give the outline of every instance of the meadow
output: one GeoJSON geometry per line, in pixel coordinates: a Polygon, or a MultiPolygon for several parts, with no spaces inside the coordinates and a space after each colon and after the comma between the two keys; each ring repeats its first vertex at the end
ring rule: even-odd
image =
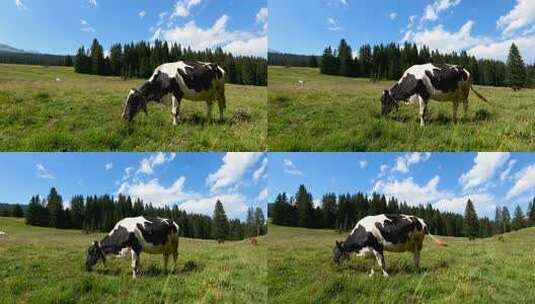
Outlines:
{"type": "MultiPolygon", "coordinates": [[[[15,65],[0,64],[0,147],[5,151],[208,151],[261,151],[266,150],[267,111],[266,107],[267,89],[262,87],[226,85],[227,107],[224,121],[211,124],[206,119],[206,103],[183,100],[181,108],[182,123],[175,128],[172,124],[170,97],[164,104],[152,103],[148,104],[149,116],[140,113],[131,124],[121,120],[121,115],[125,99],[130,89],[139,86],[144,80],[134,79],[125,81],[119,77],[107,77],[76,74],[72,68],[15,65]]],[[[214,119],[219,117],[217,105],[214,109],[214,119]]]]}
{"type": "Polygon", "coordinates": [[[86,251],[92,240],[101,238],[103,234],[84,234],[79,231],[69,231],[27,226],[22,219],[0,218],[0,230],[7,232],[7,236],[0,236],[0,303],[252,303],[265,303],[267,299],[267,246],[265,238],[258,238],[258,246],[252,246],[249,240],[219,244],[215,241],[180,238],[179,247],[179,260],[177,270],[170,274],[163,272],[163,259],[161,255],[141,254],[142,276],[137,279],[132,279],[129,259],[117,258],[109,256],[106,268],[100,262],[93,272],[87,273],[84,267],[86,251]]]}
{"type": "Polygon", "coordinates": [[[534,284],[535,280],[535,228],[526,229],[496,237],[471,241],[464,238],[438,237],[447,243],[448,247],[440,247],[426,237],[421,257],[421,271],[416,273],[411,253],[385,253],[385,259],[390,278],[383,278],[376,265],[376,272],[372,279],[368,277],[371,260],[354,257],[348,262],[337,266],[331,262],[332,250],[336,240],[344,240],[347,235],[332,231],[282,227],[270,224],[268,240],[269,255],[268,260],[269,303],[532,303],[535,298],[534,284]]]}
{"type": "Polygon", "coordinates": [[[385,117],[381,116],[380,98],[384,89],[390,89],[394,81],[373,82],[368,79],[320,75],[319,69],[299,68],[269,67],[268,128],[268,139],[271,150],[276,151],[531,151],[535,149],[535,101],[535,90],[526,89],[515,93],[509,88],[503,88],[475,86],[477,90],[491,101],[490,106],[471,94],[469,98],[469,109],[467,119],[463,118],[464,112],[460,106],[459,113],[460,122],[454,125],[452,115],[452,103],[430,101],[427,126],[423,128],[419,125],[418,107],[414,105],[401,105],[400,110],[385,117]],[[303,86],[298,84],[299,80],[305,81],[303,86]]]}

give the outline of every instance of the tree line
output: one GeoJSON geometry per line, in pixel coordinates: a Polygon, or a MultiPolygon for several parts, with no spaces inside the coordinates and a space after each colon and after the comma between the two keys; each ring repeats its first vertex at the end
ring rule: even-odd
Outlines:
{"type": "Polygon", "coordinates": [[[305,186],[301,185],[294,196],[289,196],[285,193],[278,194],[274,202],[270,204],[268,214],[273,224],[287,226],[320,229],[334,229],[341,232],[352,230],[357,222],[365,216],[381,214],[405,214],[417,216],[425,220],[431,233],[438,235],[473,238],[478,237],[489,237],[493,235],[520,229],[530,226],[535,226],[535,199],[530,203],[526,215],[518,205],[512,218],[507,207],[497,207],[495,219],[491,220],[487,217],[478,218],[472,201],[468,199],[464,216],[450,212],[443,212],[435,208],[431,204],[412,206],[393,197],[388,199],[383,195],[376,193],[370,195],[360,192],[353,194],[342,194],[328,193],[322,196],[320,206],[314,206],[312,194],[307,190],[305,186]]]}
{"type": "Polygon", "coordinates": [[[327,46],[321,57],[275,53],[269,53],[269,64],[283,66],[314,67],[320,67],[320,72],[327,75],[370,78],[376,80],[396,80],[400,79],[405,70],[414,65],[427,63],[460,65],[470,71],[475,84],[494,86],[535,87],[535,64],[527,65],[524,62],[516,45],[512,43],[507,62],[489,59],[477,59],[473,56],[469,56],[466,51],[446,53],[442,53],[437,50],[431,51],[429,47],[423,46],[419,48],[416,44],[407,42],[401,45],[396,43],[382,44],[372,46],[368,44],[361,46],[355,56],[353,50],[346,40],[342,39],[337,49],[327,46]]]}
{"type": "Polygon", "coordinates": [[[0,217],[13,217],[20,218],[24,217],[24,211],[21,205],[19,204],[12,204],[14,205],[8,204],[0,204],[0,217]]]}
{"type": "Polygon", "coordinates": [[[140,198],[133,200],[130,196],[120,195],[115,199],[112,195],[90,196],[85,197],[78,195],[72,197],[69,208],[64,208],[62,196],[52,187],[46,198],[41,198],[37,195],[31,198],[24,215],[28,225],[57,228],[58,229],[80,229],[87,233],[92,232],[109,232],[118,221],[126,217],[134,217],[139,216],[168,218],[174,220],[180,227],[180,235],[189,238],[233,240],[241,240],[245,238],[267,234],[267,229],[264,216],[261,208],[249,208],[246,221],[242,222],[238,219],[228,219],[224,210],[223,205],[219,200],[215,203],[213,217],[197,214],[189,214],[176,206],[154,207],[152,203],[146,204],[140,198]]]}
{"type": "Polygon", "coordinates": [[[79,73],[108,76],[121,76],[125,79],[130,78],[150,78],[155,68],[164,63],[173,62],[181,60],[195,60],[214,63],[223,67],[226,72],[227,82],[235,84],[263,86],[267,86],[267,60],[259,57],[243,56],[235,56],[230,53],[225,52],[219,47],[213,50],[196,51],[176,43],[171,44],[157,40],[152,43],[142,41],[137,43],[117,44],[112,45],[108,55],[104,54],[104,49],[97,39],[94,39],[90,48],[81,47],[77,52],[74,62],[75,72],[79,73]]]}
{"type": "Polygon", "coordinates": [[[73,59],[71,55],[52,55],[48,54],[28,53],[20,53],[0,51],[0,63],[7,64],[19,64],[30,65],[53,66],[66,66],[68,67],[73,66],[73,59]]]}

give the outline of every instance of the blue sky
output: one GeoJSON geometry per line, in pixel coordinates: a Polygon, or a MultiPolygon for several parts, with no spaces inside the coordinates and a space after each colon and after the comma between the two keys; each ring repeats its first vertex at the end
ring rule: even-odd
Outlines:
{"type": "Polygon", "coordinates": [[[265,154],[259,153],[130,153],[0,153],[0,202],[27,204],[31,196],[38,194],[45,198],[51,187],[56,187],[67,204],[74,195],[114,194],[121,193],[141,198],[158,206],[177,204],[186,211],[211,215],[216,199],[221,199],[229,217],[244,219],[247,206],[261,206],[265,212],[267,193],[267,159],[265,154]]]}
{"type": "Polygon", "coordinates": [[[17,48],[57,54],[73,53],[82,45],[90,45],[93,38],[97,38],[107,50],[113,43],[146,40],[157,38],[189,45],[195,49],[218,46],[222,46],[228,51],[241,54],[265,56],[267,44],[266,30],[267,26],[267,5],[266,0],[137,0],[53,0],[49,1],[37,0],[2,0],[0,4],[0,42],[17,48]]]}
{"type": "Polygon", "coordinates": [[[378,0],[371,1],[352,0],[269,0],[270,15],[269,40],[269,48],[282,52],[306,54],[320,54],[327,45],[337,46],[341,38],[346,38],[355,50],[364,43],[372,44],[408,41],[429,45],[434,49],[445,51],[459,50],[463,49],[480,58],[505,59],[510,43],[516,41],[527,62],[535,62],[535,1],[531,0],[378,0]]]}
{"type": "Polygon", "coordinates": [[[496,205],[507,206],[511,212],[518,203],[524,210],[535,195],[535,154],[511,153],[270,153],[269,178],[269,198],[272,202],[278,193],[285,192],[294,195],[299,185],[304,184],[313,195],[315,201],[318,205],[322,195],[328,192],[343,193],[354,193],[358,191],[368,193],[377,192],[404,200],[409,204],[430,203],[442,210],[463,213],[467,198],[473,199],[478,215],[493,217],[496,205]]]}

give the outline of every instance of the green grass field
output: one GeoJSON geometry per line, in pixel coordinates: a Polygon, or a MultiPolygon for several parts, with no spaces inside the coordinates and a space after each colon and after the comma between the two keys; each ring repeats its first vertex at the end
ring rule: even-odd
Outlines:
{"type": "Polygon", "coordinates": [[[108,258],[107,269],[100,263],[92,273],[86,273],[84,267],[86,250],[92,240],[99,239],[104,235],[97,234],[87,235],[77,231],[67,231],[26,226],[22,220],[0,218],[0,230],[8,233],[7,237],[0,236],[0,303],[251,303],[265,303],[267,299],[267,246],[265,238],[260,238],[257,246],[251,245],[249,241],[218,243],[212,241],[180,238],[178,272],[168,275],[163,272],[163,259],[161,255],[141,254],[141,262],[143,274],[139,279],[132,279],[129,259],[108,258]]]}
{"type": "MultiPolygon", "coordinates": [[[[424,128],[419,126],[418,106],[414,105],[400,105],[400,111],[384,119],[380,114],[380,98],[384,89],[392,87],[393,81],[372,82],[368,79],[359,79],[320,75],[318,69],[269,67],[268,130],[269,145],[272,151],[479,151],[535,151],[535,90],[525,90],[514,93],[510,88],[476,87],[480,92],[491,101],[492,105],[485,104],[472,94],[469,99],[468,118],[455,125],[452,120],[452,103],[430,101],[428,126],[424,128]],[[306,81],[303,87],[298,86],[299,79],[306,81]]],[[[464,113],[461,106],[458,114],[460,119],[464,113]]]]}
{"type": "Polygon", "coordinates": [[[535,278],[535,227],[503,235],[503,240],[493,238],[470,241],[464,238],[438,237],[447,242],[448,247],[440,247],[426,237],[421,257],[421,272],[416,274],[411,253],[386,253],[385,258],[390,278],[383,278],[377,267],[374,278],[368,278],[370,261],[354,256],[350,262],[337,267],[331,262],[332,250],[336,240],[343,240],[348,235],[326,230],[313,230],[282,227],[270,225],[268,239],[269,255],[268,260],[269,302],[274,303],[532,303],[535,298],[534,282],[535,278]]]}
{"type": "MultiPolygon", "coordinates": [[[[118,77],[104,77],[75,74],[71,68],[12,65],[0,65],[0,147],[5,151],[173,151],[261,151],[266,150],[267,111],[266,107],[267,89],[262,87],[227,85],[227,108],[224,122],[212,124],[205,122],[206,114],[206,103],[183,100],[181,110],[182,125],[173,128],[170,101],[164,104],[150,103],[148,118],[142,112],[131,125],[120,119],[125,98],[131,88],[139,86],[144,81],[139,79],[124,81],[118,77]],[[56,77],[62,81],[56,82],[56,77]]],[[[214,106],[214,118],[219,118],[217,106],[214,106]]]]}

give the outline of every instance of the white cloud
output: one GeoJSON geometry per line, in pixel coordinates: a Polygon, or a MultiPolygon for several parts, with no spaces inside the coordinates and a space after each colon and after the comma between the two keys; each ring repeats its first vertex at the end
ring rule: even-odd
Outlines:
{"type": "Polygon", "coordinates": [[[220,200],[222,203],[226,213],[229,218],[242,218],[247,211],[248,207],[246,202],[246,198],[239,194],[233,193],[235,194],[223,194],[200,198],[187,200],[178,206],[179,208],[189,213],[194,213],[207,215],[212,216],[214,207],[217,200],[220,200]]]}
{"type": "Polygon", "coordinates": [[[478,58],[483,58],[499,60],[505,61],[509,52],[512,43],[515,43],[518,47],[523,57],[526,62],[535,62],[535,34],[530,36],[516,37],[509,39],[501,41],[488,40],[480,44],[474,45],[468,50],[468,54],[472,55],[478,58]]]}
{"type": "Polygon", "coordinates": [[[420,46],[426,45],[433,50],[437,49],[443,52],[450,52],[473,47],[477,45],[489,42],[490,40],[486,38],[474,37],[471,34],[474,24],[473,20],[469,20],[456,32],[449,32],[444,29],[443,25],[438,25],[431,30],[427,29],[420,31],[407,31],[401,42],[410,41],[414,42],[420,46]]]}
{"type": "Polygon", "coordinates": [[[417,17],[417,15],[412,15],[408,17],[409,22],[407,26],[407,29],[411,29],[414,25],[417,17]]]}
{"type": "Polygon", "coordinates": [[[248,169],[254,165],[263,155],[263,153],[229,153],[224,154],[222,166],[214,173],[209,174],[206,180],[206,184],[210,187],[212,192],[214,192],[234,185],[240,181],[248,169]]]}
{"type": "Polygon", "coordinates": [[[393,20],[397,18],[397,13],[393,12],[389,14],[389,16],[390,20],[393,20]]]}
{"type": "Polygon", "coordinates": [[[264,37],[260,37],[252,38],[248,40],[238,40],[231,42],[222,48],[225,52],[229,52],[233,54],[239,54],[243,56],[266,57],[267,55],[268,39],[265,35],[264,37]]]}
{"type": "Polygon", "coordinates": [[[304,175],[302,171],[297,168],[292,161],[288,159],[285,159],[283,160],[284,164],[284,171],[286,174],[293,175],[297,175],[302,176],[304,175]]]}
{"type": "Polygon", "coordinates": [[[258,195],[256,199],[258,203],[259,202],[265,202],[266,198],[267,200],[268,194],[268,188],[264,188],[258,195]]]}
{"type": "Polygon", "coordinates": [[[36,163],[37,175],[39,178],[48,179],[55,179],[55,176],[45,168],[43,164],[38,163],[37,165],[36,163]]]}
{"type": "Polygon", "coordinates": [[[268,27],[268,8],[266,7],[264,7],[260,9],[256,16],[256,20],[258,24],[259,23],[263,25],[263,33],[267,33],[268,27]]]}
{"type": "Polygon", "coordinates": [[[363,169],[367,167],[368,163],[368,161],[366,160],[361,160],[359,163],[360,168],[361,168],[363,169]]]}
{"type": "Polygon", "coordinates": [[[330,17],[327,18],[328,30],[331,31],[343,31],[343,28],[338,25],[337,22],[334,18],[330,17]]]}
{"type": "Polygon", "coordinates": [[[348,5],[347,0],[338,0],[341,2],[339,3],[343,3],[342,4],[347,6],[348,5]]]}
{"type": "Polygon", "coordinates": [[[16,6],[19,10],[26,10],[29,8],[21,1],[23,0],[15,0],[14,2],[16,6]]]}
{"type": "Polygon", "coordinates": [[[152,39],[158,39],[180,44],[191,47],[194,50],[203,50],[208,48],[221,47],[228,52],[232,52],[236,55],[251,55],[263,57],[267,57],[267,38],[264,34],[261,36],[251,32],[241,31],[229,31],[226,29],[229,18],[227,15],[223,15],[215,21],[211,27],[206,28],[202,28],[196,25],[195,21],[190,21],[182,26],[173,26],[169,23],[167,28],[162,27],[166,14],[153,29],[153,35],[152,39]]]}
{"type": "Polygon", "coordinates": [[[439,17],[439,14],[444,11],[447,11],[449,8],[454,7],[460,4],[461,0],[438,0],[433,3],[434,4],[427,5],[424,11],[424,13],[422,17],[422,20],[436,21],[439,17]]]}
{"type": "Polygon", "coordinates": [[[108,162],[105,166],[105,170],[108,171],[112,169],[113,168],[113,164],[111,161],[109,164],[108,162]]]}
{"type": "Polygon", "coordinates": [[[465,191],[471,189],[481,186],[485,183],[492,179],[500,168],[506,163],[510,156],[510,153],[492,152],[490,153],[486,152],[478,153],[474,160],[474,166],[466,173],[462,175],[459,179],[459,181],[462,185],[465,191]]]}
{"type": "Polygon", "coordinates": [[[515,182],[512,188],[507,192],[506,197],[507,199],[511,199],[520,195],[530,190],[533,195],[535,184],[535,163],[525,168],[514,176],[515,182]]]}
{"type": "Polygon", "coordinates": [[[86,32],[95,32],[95,29],[92,27],[90,25],[85,19],[80,19],[81,31],[86,32]]]}
{"type": "Polygon", "coordinates": [[[174,160],[176,156],[176,153],[171,153],[167,154],[160,152],[159,153],[153,154],[150,157],[142,159],[140,162],[140,166],[137,172],[138,173],[140,173],[148,175],[152,175],[154,172],[154,168],[158,166],[163,164],[168,163],[174,160]]]}
{"type": "Polygon", "coordinates": [[[431,153],[423,153],[415,152],[413,153],[409,153],[397,158],[396,161],[396,165],[392,168],[392,172],[395,172],[408,173],[410,169],[410,166],[416,164],[420,162],[426,161],[431,157],[431,153]]]}
{"type": "Polygon", "coordinates": [[[475,210],[479,217],[486,216],[491,216],[495,209],[496,208],[495,199],[491,194],[487,193],[474,193],[474,194],[440,199],[440,200],[432,205],[442,211],[448,212],[452,212],[460,214],[464,214],[466,206],[467,200],[469,199],[473,202],[475,210]]]}
{"type": "Polygon", "coordinates": [[[90,7],[97,7],[98,5],[97,1],[95,0],[88,0],[88,3],[90,7]]]}
{"type": "Polygon", "coordinates": [[[199,5],[201,2],[201,0],[179,0],[175,5],[174,11],[172,15],[172,18],[179,17],[186,17],[190,15],[190,11],[192,7],[199,5]]]}
{"type": "Polygon", "coordinates": [[[501,29],[503,36],[507,37],[511,36],[516,32],[520,30],[524,29],[535,24],[535,1],[531,0],[517,0],[514,8],[506,15],[499,18],[497,22],[497,27],[501,29]]]}
{"type": "Polygon", "coordinates": [[[500,174],[500,181],[504,182],[507,178],[508,179],[510,173],[512,169],[517,162],[517,160],[513,159],[508,162],[508,166],[507,169],[500,174]]]}
{"type": "Polygon", "coordinates": [[[396,180],[392,181],[386,181],[380,180],[374,184],[373,191],[385,194],[387,196],[391,196],[395,197],[401,201],[405,201],[410,205],[425,204],[435,202],[447,195],[447,193],[438,189],[438,184],[440,180],[440,176],[435,176],[424,185],[421,186],[414,182],[412,177],[399,181],[396,180]]]}
{"type": "Polygon", "coordinates": [[[146,17],[147,12],[145,11],[140,11],[138,14],[138,15],[140,19],[144,19],[145,15],[146,17]]]}
{"type": "Polygon", "coordinates": [[[267,177],[267,173],[268,159],[266,156],[262,161],[261,165],[258,169],[254,171],[253,176],[253,181],[256,182],[267,177]]]}

